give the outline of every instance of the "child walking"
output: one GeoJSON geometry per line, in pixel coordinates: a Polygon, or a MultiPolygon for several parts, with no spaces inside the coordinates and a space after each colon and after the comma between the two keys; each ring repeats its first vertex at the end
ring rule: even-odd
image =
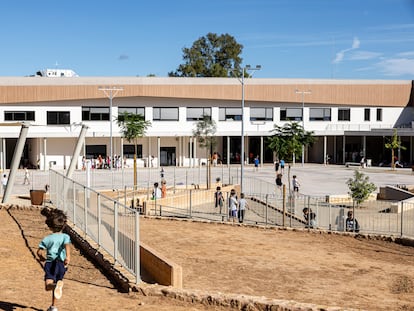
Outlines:
{"type": "Polygon", "coordinates": [[[68,234],[62,232],[67,222],[67,216],[63,211],[56,209],[44,208],[41,212],[42,215],[46,217],[46,224],[52,232],[52,234],[47,235],[39,244],[37,255],[41,261],[46,261],[44,265],[45,277],[45,291],[52,291],[52,304],[46,311],[57,311],[56,300],[61,298],[63,286],[63,278],[67,270],[67,267],[70,261],[70,246],[71,242],[68,234]]]}

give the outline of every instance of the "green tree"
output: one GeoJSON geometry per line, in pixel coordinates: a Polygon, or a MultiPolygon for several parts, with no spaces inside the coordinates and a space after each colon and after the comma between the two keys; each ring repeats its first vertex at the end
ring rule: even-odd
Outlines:
{"type": "Polygon", "coordinates": [[[303,145],[305,147],[310,146],[314,143],[316,139],[313,135],[314,133],[311,131],[304,131],[303,126],[296,122],[285,123],[283,126],[274,125],[274,129],[271,131],[272,135],[268,138],[269,144],[269,148],[275,152],[280,159],[291,159],[293,155],[297,155],[301,154],[303,145]]]}
{"type": "Polygon", "coordinates": [[[363,173],[358,171],[359,170],[355,170],[354,173],[354,178],[350,178],[348,179],[347,184],[349,189],[349,193],[351,196],[353,200],[357,205],[358,206],[368,198],[370,194],[376,190],[376,188],[375,184],[369,181],[369,177],[364,175],[363,173]]]}
{"type": "Polygon", "coordinates": [[[137,157],[137,142],[138,138],[143,137],[147,129],[151,125],[151,121],[146,121],[144,117],[140,114],[135,114],[127,112],[122,112],[124,113],[119,114],[116,120],[118,125],[121,129],[122,136],[129,142],[134,142],[134,186],[138,185],[137,184],[137,165],[136,161],[137,157]]]}
{"type": "Polygon", "coordinates": [[[211,179],[211,164],[210,166],[211,152],[216,144],[216,138],[215,134],[217,129],[216,122],[212,120],[210,116],[203,115],[203,118],[196,123],[196,127],[193,131],[193,136],[196,137],[200,148],[205,148],[207,161],[207,167],[206,165],[207,173],[207,189],[210,189],[211,179]]]}
{"type": "Polygon", "coordinates": [[[236,72],[236,76],[240,76],[242,71],[240,67],[242,60],[240,56],[242,52],[243,46],[237,42],[233,36],[226,34],[218,35],[214,33],[209,33],[205,36],[201,37],[193,43],[192,48],[183,48],[183,56],[184,64],[179,65],[179,66],[175,72],[169,72],[168,75],[178,77],[230,77],[234,71],[236,72]]]}
{"type": "Polygon", "coordinates": [[[406,149],[403,145],[402,147],[401,141],[398,136],[397,130],[395,128],[393,134],[393,135],[384,146],[388,149],[391,149],[391,167],[394,171],[395,167],[395,150],[398,149],[404,150],[406,149]]]}

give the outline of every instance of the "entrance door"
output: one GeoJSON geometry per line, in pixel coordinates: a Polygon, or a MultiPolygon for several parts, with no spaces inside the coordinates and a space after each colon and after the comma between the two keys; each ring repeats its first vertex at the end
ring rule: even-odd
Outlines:
{"type": "Polygon", "coordinates": [[[174,147],[160,147],[160,166],[175,166],[176,164],[176,148],[174,147]]]}

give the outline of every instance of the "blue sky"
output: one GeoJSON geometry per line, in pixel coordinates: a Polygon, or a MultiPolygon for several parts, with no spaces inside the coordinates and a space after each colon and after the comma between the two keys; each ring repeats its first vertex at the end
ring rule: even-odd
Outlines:
{"type": "Polygon", "coordinates": [[[69,1],[47,0],[10,0],[0,2],[0,31],[1,39],[0,76],[25,76],[46,68],[71,68],[81,76],[145,76],[149,74],[164,76],[173,71],[182,63],[182,47],[190,47],[194,41],[210,32],[219,34],[228,33],[244,46],[242,56],[244,65],[261,65],[263,69],[255,73],[256,78],[362,79],[414,80],[414,0],[174,0],[123,0],[117,1],[73,0],[69,1]]]}

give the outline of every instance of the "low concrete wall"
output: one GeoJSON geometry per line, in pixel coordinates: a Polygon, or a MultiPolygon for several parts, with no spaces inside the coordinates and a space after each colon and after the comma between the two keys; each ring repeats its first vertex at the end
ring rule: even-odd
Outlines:
{"type": "Polygon", "coordinates": [[[140,255],[141,267],[145,269],[150,275],[158,284],[163,285],[171,286],[182,289],[182,267],[170,261],[161,254],[145,244],[141,240],[140,255]]]}

